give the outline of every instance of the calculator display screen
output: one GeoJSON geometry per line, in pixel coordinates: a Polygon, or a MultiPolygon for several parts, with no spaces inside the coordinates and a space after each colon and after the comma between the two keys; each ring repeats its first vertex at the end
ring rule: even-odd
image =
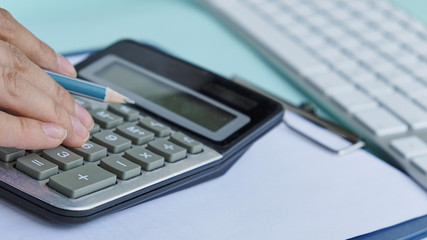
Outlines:
{"type": "Polygon", "coordinates": [[[97,76],[109,81],[138,95],[175,113],[187,119],[212,131],[216,131],[237,117],[233,114],[174,86],[158,79],[154,76],[138,71],[119,62],[113,62],[94,73],[97,76]]]}

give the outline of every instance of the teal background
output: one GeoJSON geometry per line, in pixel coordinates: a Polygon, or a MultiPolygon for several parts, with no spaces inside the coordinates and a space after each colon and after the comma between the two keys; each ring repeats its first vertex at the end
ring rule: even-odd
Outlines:
{"type": "MultiPolygon", "coordinates": [[[[102,48],[118,40],[125,38],[150,42],[176,55],[227,77],[238,75],[255,84],[267,89],[293,103],[299,103],[306,98],[268,63],[240,38],[234,34],[225,26],[194,0],[123,0],[119,1],[107,0],[83,0],[65,1],[43,0],[34,1],[4,0],[0,5],[11,12],[14,17],[37,36],[61,53],[66,53],[90,49],[102,48]]],[[[427,2],[422,0],[393,0],[392,2],[407,10],[410,14],[422,20],[427,22],[427,2]]]]}

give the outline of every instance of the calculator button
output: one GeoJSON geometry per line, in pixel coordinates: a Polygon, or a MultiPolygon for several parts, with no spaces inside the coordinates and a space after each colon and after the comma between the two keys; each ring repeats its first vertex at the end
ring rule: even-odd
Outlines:
{"type": "Polygon", "coordinates": [[[16,159],[25,155],[25,150],[13,148],[0,147],[0,160],[4,162],[10,162],[16,160],[16,159]]]}
{"type": "Polygon", "coordinates": [[[188,152],[193,154],[198,153],[200,153],[202,150],[203,145],[199,142],[191,138],[180,132],[177,132],[172,134],[169,140],[174,143],[179,145],[187,149],[188,152]]]}
{"type": "Polygon", "coordinates": [[[158,122],[149,117],[144,117],[146,118],[142,118],[139,123],[140,125],[141,126],[155,133],[157,136],[162,137],[168,136],[170,133],[170,128],[161,123],[158,122]]]}
{"type": "Polygon", "coordinates": [[[148,143],[147,148],[147,149],[152,151],[162,156],[169,162],[174,162],[178,160],[182,159],[186,157],[186,149],[183,148],[173,143],[163,139],[158,139],[156,140],[148,143]]]}
{"type": "Polygon", "coordinates": [[[49,178],[48,186],[70,198],[77,198],[82,196],[88,194],[115,184],[117,176],[99,167],[94,164],[87,164],[56,175],[49,178]]]}
{"type": "Polygon", "coordinates": [[[49,177],[56,174],[58,171],[58,166],[52,163],[36,154],[32,154],[25,156],[17,159],[16,168],[21,171],[33,178],[39,180],[47,179],[49,177]]]}
{"type": "Polygon", "coordinates": [[[125,105],[118,103],[112,103],[108,105],[108,110],[124,118],[124,120],[129,121],[134,121],[138,119],[139,117],[139,112],[125,105]]]}
{"type": "Polygon", "coordinates": [[[96,133],[100,131],[100,125],[95,123],[93,127],[92,128],[91,130],[90,128],[90,134],[92,134],[96,133]]]}
{"type": "Polygon", "coordinates": [[[114,173],[119,178],[123,180],[126,180],[136,176],[140,174],[141,168],[142,167],[118,155],[112,155],[105,158],[101,159],[99,166],[110,172],[114,173]]]}
{"type": "Polygon", "coordinates": [[[70,148],[70,150],[83,157],[85,161],[93,162],[98,160],[106,156],[107,154],[107,149],[104,147],[90,141],[88,141],[80,147],[78,148],[70,148]]]}
{"type": "Polygon", "coordinates": [[[125,152],[123,157],[141,166],[143,170],[147,171],[151,171],[160,167],[164,166],[164,157],[163,157],[152,152],[147,150],[147,149],[140,147],[135,147],[131,149],[130,149],[125,152]]]}
{"type": "Polygon", "coordinates": [[[116,153],[122,152],[123,151],[131,147],[131,141],[115,133],[107,131],[103,131],[95,134],[92,137],[92,141],[101,145],[107,148],[109,152],[116,153]]]}
{"type": "Polygon", "coordinates": [[[110,112],[103,109],[97,109],[93,111],[91,111],[94,121],[102,127],[102,128],[109,129],[113,128],[119,125],[123,122],[123,118],[115,114],[110,112]]]}
{"type": "Polygon", "coordinates": [[[57,165],[58,165],[61,170],[68,170],[75,167],[79,166],[83,164],[83,157],[80,156],[63,147],[64,146],[59,146],[55,148],[43,150],[42,155],[45,158],[51,162],[57,165]]]}
{"type": "Polygon", "coordinates": [[[154,139],[154,133],[153,133],[138,126],[131,124],[121,126],[117,127],[115,132],[131,140],[133,144],[140,145],[147,143],[149,141],[154,139]]]}
{"type": "Polygon", "coordinates": [[[82,106],[87,109],[90,109],[91,107],[91,106],[90,102],[84,99],[77,97],[74,98],[74,99],[76,103],[80,104],[82,106]]]}

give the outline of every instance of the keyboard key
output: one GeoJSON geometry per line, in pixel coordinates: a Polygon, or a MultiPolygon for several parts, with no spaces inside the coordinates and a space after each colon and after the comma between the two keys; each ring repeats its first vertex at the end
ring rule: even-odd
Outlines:
{"type": "Polygon", "coordinates": [[[423,155],[425,156],[421,156],[413,158],[411,161],[412,164],[425,175],[427,174],[427,155],[423,155]]]}
{"type": "Polygon", "coordinates": [[[116,175],[105,170],[99,167],[94,164],[87,164],[56,175],[49,178],[48,186],[70,198],[78,198],[82,196],[86,195],[115,184],[116,180],[116,175]]]}
{"type": "Polygon", "coordinates": [[[8,162],[15,161],[16,159],[25,155],[25,150],[13,148],[0,147],[0,160],[4,162],[8,162]]]}
{"type": "Polygon", "coordinates": [[[85,161],[93,162],[98,160],[106,156],[107,154],[107,148],[104,147],[90,141],[88,141],[80,147],[78,148],[70,148],[70,150],[74,152],[83,157],[85,161]]]}
{"type": "Polygon", "coordinates": [[[427,113],[420,107],[413,102],[409,100],[402,95],[397,93],[391,94],[379,96],[377,99],[389,109],[402,119],[414,129],[420,129],[427,128],[427,113]]]}
{"type": "Polygon", "coordinates": [[[391,147],[397,152],[401,155],[408,159],[414,157],[421,155],[427,155],[427,144],[424,142],[419,138],[415,136],[409,136],[411,137],[406,137],[395,139],[393,139],[390,143],[391,147]]]}
{"type": "Polygon", "coordinates": [[[345,93],[332,95],[332,98],[334,102],[335,102],[345,110],[351,113],[377,107],[378,103],[374,100],[362,92],[358,90],[356,90],[351,92],[351,94],[345,93]]]}
{"type": "Polygon", "coordinates": [[[354,90],[354,86],[347,81],[340,75],[336,73],[332,72],[324,74],[322,74],[308,78],[307,79],[311,83],[317,88],[325,94],[330,95],[354,90]]]}
{"type": "Polygon", "coordinates": [[[152,151],[162,156],[169,162],[173,162],[177,161],[186,157],[186,149],[183,148],[169,141],[162,139],[158,139],[156,140],[148,143],[147,148],[147,149],[152,151]]]}
{"type": "Polygon", "coordinates": [[[83,164],[83,157],[80,156],[63,147],[64,146],[59,146],[55,148],[43,150],[42,155],[45,158],[51,162],[57,165],[58,165],[61,170],[68,170],[75,167],[79,166],[83,164]]]}
{"type": "Polygon", "coordinates": [[[141,168],[142,167],[118,155],[112,155],[105,158],[101,159],[99,166],[110,172],[114,173],[119,178],[123,180],[126,180],[136,176],[140,174],[141,168]]]}
{"type": "Polygon", "coordinates": [[[415,98],[426,97],[427,95],[427,87],[423,84],[417,81],[413,81],[411,82],[405,83],[397,85],[396,84],[396,88],[402,92],[408,97],[411,98],[415,98]]]}
{"type": "Polygon", "coordinates": [[[169,135],[170,133],[170,128],[167,126],[154,120],[150,117],[145,117],[140,120],[139,125],[149,130],[150,131],[154,132],[157,136],[161,137],[165,137],[169,135]]]}
{"type": "Polygon", "coordinates": [[[128,124],[121,126],[117,127],[115,132],[131,140],[133,144],[140,145],[144,144],[154,139],[154,133],[151,132],[133,124],[128,124]]]}
{"type": "Polygon", "coordinates": [[[101,145],[107,148],[108,151],[112,153],[118,153],[123,151],[131,147],[131,141],[115,133],[107,131],[103,131],[95,134],[92,137],[92,141],[101,145]]]}
{"type": "Polygon", "coordinates": [[[37,180],[43,180],[48,178],[53,175],[58,173],[58,166],[52,163],[36,154],[32,154],[25,156],[17,159],[16,168],[21,171],[33,178],[37,180]]]}
{"type": "Polygon", "coordinates": [[[199,142],[191,138],[180,132],[175,132],[177,133],[172,134],[169,140],[174,143],[179,145],[185,148],[188,152],[193,154],[201,152],[203,148],[203,145],[199,142]]]}
{"type": "Polygon", "coordinates": [[[377,79],[375,79],[375,80],[363,82],[359,82],[358,85],[361,89],[370,95],[375,97],[377,96],[389,94],[393,93],[394,91],[393,87],[381,80],[377,79]]]}
{"type": "Polygon", "coordinates": [[[124,153],[123,157],[141,166],[143,170],[147,171],[151,171],[164,166],[164,157],[163,157],[152,152],[144,148],[140,147],[135,147],[133,148],[128,150],[124,153]]]}
{"type": "Polygon", "coordinates": [[[118,103],[112,103],[108,105],[108,110],[124,118],[125,121],[134,121],[138,119],[139,117],[139,112],[125,105],[118,103]]]}
{"type": "Polygon", "coordinates": [[[113,128],[119,125],[123,122],[123,118],[115,114],[110,112],[103,109],[97,109],[92,111],[91,111],[94,121],[102,127],[102,128],[109,129],[113,128]]]}
{"type": "Polygon", "coordinates": [[[407,132],[408,126],[403,122],[399,119],[384,109],[378,108],[355,113],[355,117],[363,124],[373,133],[378,136],[384,136],[407,132]]]}

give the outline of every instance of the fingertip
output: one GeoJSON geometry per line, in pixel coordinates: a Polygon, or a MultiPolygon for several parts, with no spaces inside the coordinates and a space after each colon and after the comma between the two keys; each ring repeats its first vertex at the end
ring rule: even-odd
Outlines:
{"type": "Polygon", "coordinates": [[[68,59],[63,56],[59,54],[57,54],[57,61],[59,69],[59,73],[61,73],[69,76],[76,77],[77,75],[77,73],[74,67],[68,60],[68,59]]]}
{"type": "Polygon", "coordinates": [[[48,137],[56,140],[60,140],[62,142],[67,136],[67,130],[63,128],[58,125],[51,123],[41,123],[42,127],[43,130],[48,137]]]}
{"type": "Polygon", "coordinates": [[[85,127],[89,130],[91,130],[92,129],[94,125],[94,121],[92,117],[88,111],[82,106],[76,102],[75,103],[75,114],[76,116],[85,127]]]}

